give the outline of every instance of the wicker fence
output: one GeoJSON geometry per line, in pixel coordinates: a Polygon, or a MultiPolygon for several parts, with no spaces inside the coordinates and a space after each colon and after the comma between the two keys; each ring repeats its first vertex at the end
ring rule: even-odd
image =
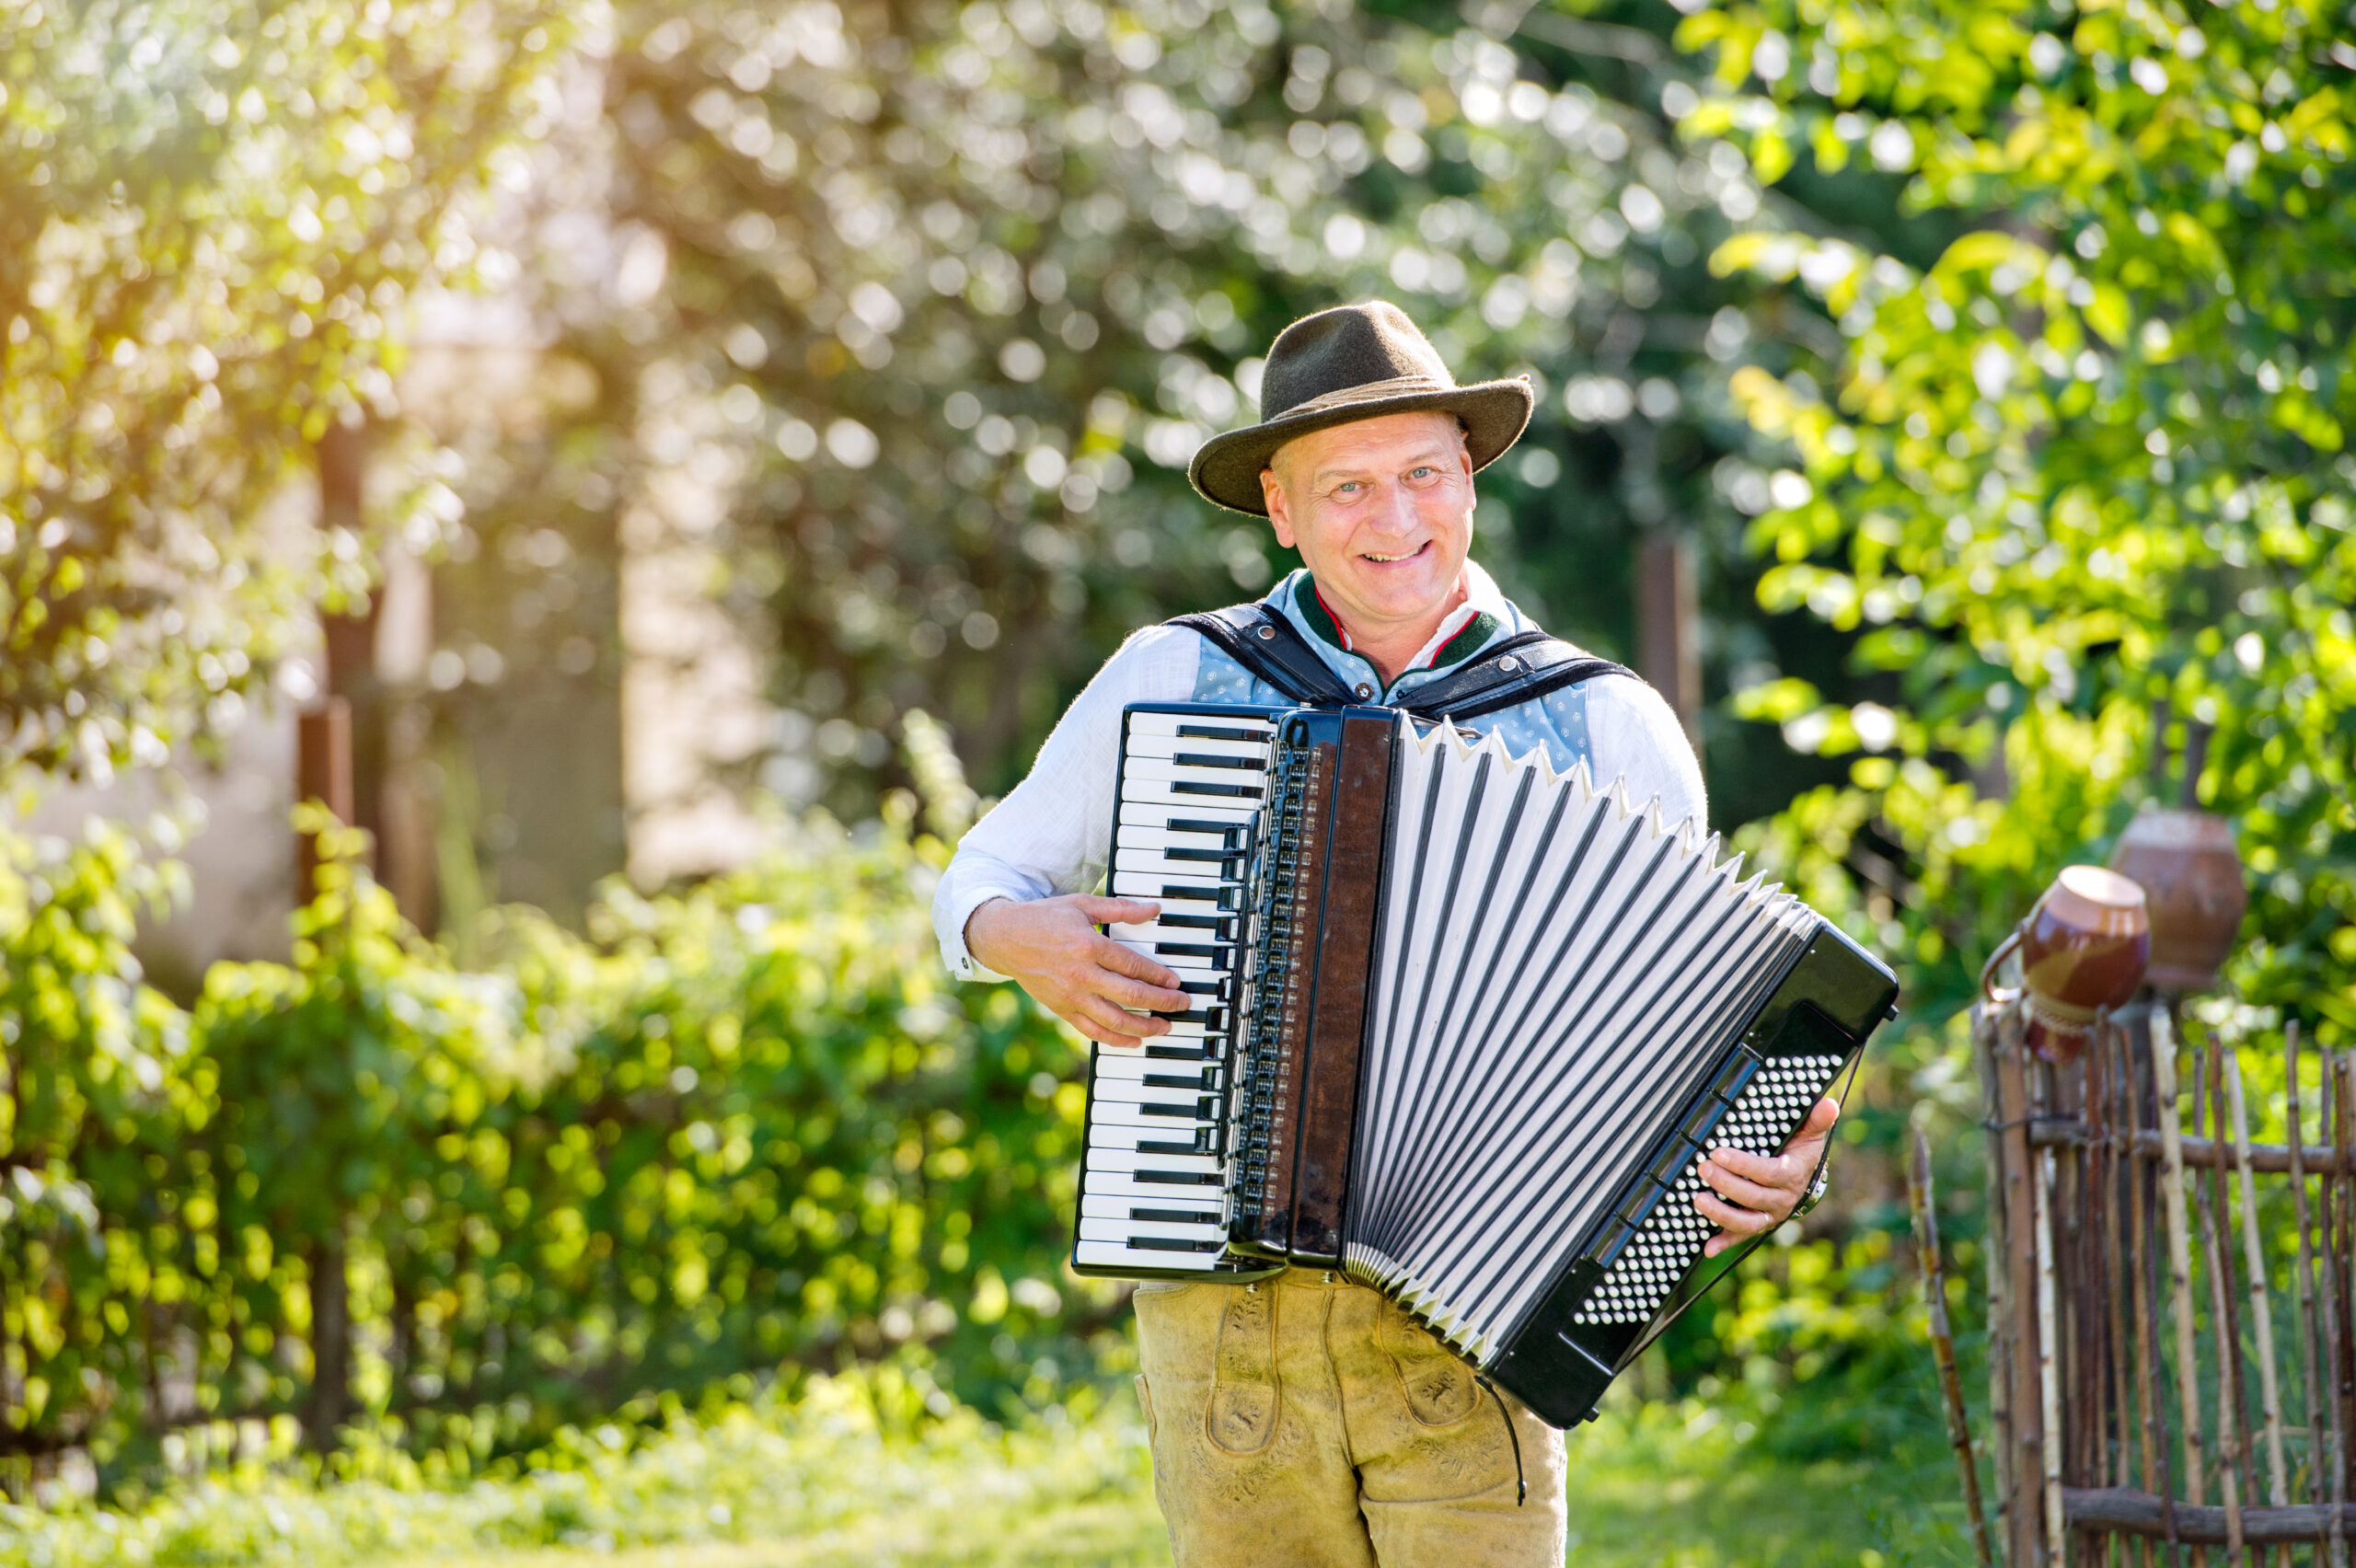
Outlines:
{"type": "Polygon", "coordinates": [[[1989,1138],[1991,1388],[2000,1540],[2010,1568],[2068,1563],[2349,1562],[2356,1397],[2356,1054],[2302,1052],[2296,1027],[2237,1044],[2196,1027],[2189,1037],[2168,1005],[2142,1001],[2104,1017],[2078,1059],[2056,1066],[2027,1049],[2016,1004],[1974,1014],[1989,1138]]]}

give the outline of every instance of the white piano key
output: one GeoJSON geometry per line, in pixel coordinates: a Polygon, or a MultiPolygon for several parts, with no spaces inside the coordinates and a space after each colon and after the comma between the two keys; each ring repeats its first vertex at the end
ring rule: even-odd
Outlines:
{"type": "Polygon", "coordinates": [[[1204,912],[1168,910],[1149,922],[1117,922],[1108,928],[1107,934],[1124,942],[1166,942],[1192,945],[1206,944],[1233,946],[1240,940],[1242,922],[1240,917],[1204,912]],[[1218,925],[1196,925],[1192,922],[1206,919],[1218,921],[1218,925]],[[1171,918],[1173,915],[1184,917],[1173,924],[1171,918]]]}
{"type": "MultiPolygon", "coordinates": [[[[1172,1198],[1168,1193],[1138,1194],[1102,1193],[1091,1184],[1082,1200],[1080,1212],[1082,1217],[1127,1221],[1137,1220],[1134,1210],[1142,1209],[1188,1214],[1198,1217],[1195,1223],[1209,1226],[1223,1226],[1224,1216],[1216,1199],[1207,1204],[1197,1197],[1172,1198]]],[[[1141,1223],[1173,1224],[1182,1222],[1167,1219],[1152,1219],[1141,1223]]]]}
{"type": "Polygon", "coordinates": [[[1097,1192],[1105,1182],[1112,1182],[1112,1187],[1103,1187],[1103,1192],[1146,1192],[1149,1189],[1189,1193],[1209,1193],[1216,1199],[1225,1189],[1225,1179],[1215,1170],[1219,1160],[1188,1154],[1126,1154],[1120,1149],[1090,1149],[1089,1154],[1089,1192],[1097,1192]],[[1178,1170],[1178,1165],[1213,1165],[1213,1170],[1178,1170]]]}
{"type": "Polygon", "coordinates": [[[1164,905],[1163,913],[1200,913],[1221,912],[1241,917],[1243,883],[1241,878],[1224,879],[1196,875],[1182,878],[1116,870],[1108,882],[1108,893],[1113,896],[1143,898],[1164,905]]]}
{"type": "Polygon", "coordinates": [[[1165,827],[1175,822],[1218,823],[1240,829],[1248,825],[1260,808],[1256,802],[1207,799],[1175,801],[1165,796],[1153,801],[1124,800],[1119,806],[1116,818],[1124,832],[1130,827],[1165,827]]]}
{"type": "Polygon", "coordinates": [[[1180,1062],[1139,1056],[1098,1063],[1096,1080],[1100,1088],[1116,1082],[1139,1086],[1149,1092],[1159,1088],[1172,1092],[1218,1093],[1223,1068],[1213,1061],[1180,1062]],[[1162,1080],[1183,1079],[1176,1088],[1162,1080]]]}
{"type": "Polygon", "coordinates": [[[1163,1141],[1183,1142],[1190,1140],[1198,1127],[1214,1127],[1218,1118],[1198,1119],[1190,1115],[1151,1114],[1146,1105],[1100,1094],[1091,1105],[1091,1120],[1111,1126],[1124,1126],[1159,1130],[1163,1141]]]}
{"type": "Polygon", "coordinates": [[[1081,1239],[1075,1247],[1075,1262],[1086,1266],[1132,1270],[1156,1270],[1208,1272],[1218,1267],[1222,1260],[1219,1252],[1184,1252],[1129,1248],[1125,1242],[1081,1239]]]}
{"type": "Polygon", "coordinates": [[[1178,806],[1198,805],[1247,813],[1257,810],[1265,796],[1265,784],[1237,778],[1172,778],[1133,774],[1125,776],[1119,788],[1122,801],[1178,806]]]}
{"type": "Polygon", "coordinates": [[[1151,757],[1168,758],[1184,755],[1227,756],[1250,761],[1265,772],[1271,745],[1265,737],[1242,742],[1197,736],[1144,734],[1132,731],[1126,742],[1128,758],[1151,757]]]}
{"type": "Polygon", "coordinates": [[[1183,730],[1243,731],[1264,737],[1274,737],[1275,720],[1257,718],[1242,712],[1206,714],[1137,711],[1126,714],[1127,734],[1133,738],[1145,735],[1175,736],[1183,730]]]}
{"type": "Polygon", "coordinates": [[[1207,1205],[1216,1209],[1223,1201],[1225,1187],[1218,1179],[1200,1180],[1186,1172],[1181,1181],[1161,1182],[1141,1179],[1139,1173],[1090,1169],[1083,1181],[1087,1193],[1131,1196],[1145,1202],[1159,1196],[1189,1205],[1207,1205]]]}
{"type": "Polygon", "coordinates": [[[1091,1117],[1087,1136],[1088,1147],[1112,1160],[1128,1162],[1117,1168],[1149,1168],[1209,1171],[1218,1169],[1218,1158],[1213,1155],[1161,1152],[1161,1145],[1190,1147],[1195,1132],[1189,1127],[1177,1136],[1163,1136],[1143,1126],[1115,1124],[1091,1117]]]}
{"type": "MultiPolygon", "coordinates": [[[[1101,1175],[1109,1180],[1140,1180],[1168,1177],[1165,1185],[1212,1191],[1224,1182],[1222,1160],[1208,1154],[1173,1154],[1143,1152],[1132,1148],[1106,1147],[1105,1140],[1091,1136],[1085,1159],[1091,1181],[1101,1175]]],[[[1106,1135],[1140,1134],[1141,1128],[1103,1128],[1106,1135]]],[[[1157,1140],[1138,1136],[1135,1141],[1151,1145],[1157,1140]]]]}
{"type": "Polygon", "coordinates": [[[1216,1091],[1149,1086],[1140,1080],[1099,1076],[1094,1084],[1094,1103],[1108,1109],[1121,1105],[1183,1109],[1186,1113],[1181,1120],[1194,1121],[1207,1120],[1195,1103],[1203,1096],[1216,1091]]]}
{"type": "Polygon", "coordinates": [[[1121,847],[1157,850],[1166,852],[1172,849],[1216,853],[1230,856],[1245,851],[1241,832],[1229,835],[1162,825],[1131,825],[1123,827],[1117,837],[1121,847]]]}
{"type": "Polygon", "coordinates": [[[1265,792],[1266,782],[1265,770],[1242,767],[1226,767],[1178,761],[1174,758],[1130,756],[1121,770],[1123,784],[1152,780],[1164,780],[1208,785],[1242,785],[1265,792]]]}
{"type": "MultiPolygon", "coordinates": [[[[1110,1076],[1136,1081],[1150,1076],[1195,1077],[1206,1071],[1216,1073],[1223,1071],[1225,1052],[1218,1043],[1207,1047],[1208,1054],[1178,1058],[1138,1052],[1124,1054],[1117,1058],[1099,1057],[1095,1065],[1099,1078],[1110,1076]]],[[[1172,1045],[1169,1036],[1156,1037],[1155,1045],[1172,1045]]],[[[1193,1043],[1186,1043],[1190,1049],[1195,1048],[1193,1043]]]]}
{"type": "Polygon", "coordinates": [[[1240,877],[1244,869],[1245,857],[1241,850],[1220,859],[1179,859],[1169,857],[1157,848],[1131,848],[1124,845],[1114,848],[1114,870],[1148,876],[1224,880],[1223,872],[1240,877]]]}
{"type": "Polygon", "coordinates": [[[1083,1215],[1079,1218],[1079,1235],[1082,1240],[1125,1240],[1132,1237],[1158,1237],[1177,1239],[1220,1241],[1225,1239],[1225,1226],[1215,1222],[1190,1224],[1123,1218],[1118,1219],[1083,1215]]]}
{"type": "Polygon", "coordinates": [[[1122,944],[1143,956],[1149,958],[1182,974],[1194,974],[1215,975],[1232,973],[1232,957],[1223,960],[1199,954],[1157,951],[1160,947],[1185,944],[1169,944],[1128,942],[1122,944]]]}

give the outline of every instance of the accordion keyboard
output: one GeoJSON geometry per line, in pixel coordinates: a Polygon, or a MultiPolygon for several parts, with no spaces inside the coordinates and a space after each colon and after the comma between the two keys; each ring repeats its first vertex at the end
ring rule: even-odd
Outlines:
{"type": "Polygon", "coordinates": [[[1581,1323],[1647,1324],[1668,1303],[1717,1228],[1692,1206],[1703,1186],[1697,1168],[1703,1148],[1729,1147],[1768,1157],[1779,1153],[1839,1075],[1845,1062],[1841,1055],[1769,1057],[1730,1098],[1717,1090],[1709,1097],[1723,1109],[1715,1126],[1697,1142],[1673,1132],[1658,1173],[1640,1173],[1622,1211],[1643,1216],[1609,1251],[1607,1271],[1574,1320],[1581,1323]],[[1660,1177],[1672,1169],[1677,1172],[1663,1189],[1660,1177]]]}
{"type": "Polygon", "coordinates": [[[1225,1174],[1226,1076],[1247,963],[1242,928],[1253,823],[1265,797],[1272,722],[1256,709],[1207,708],[1201,710],[1128,713],[1107,892],[1160,904],[1155,921],[1110,927],[1110,936],[1176,971],[1196,1006],[1170,1019],[1172,1028],[1139,1049],[1093,1048],[1075,1264],[1125,1275],[1206,1272],[1220,1266],[1228,1235],[1225,1174]]]}

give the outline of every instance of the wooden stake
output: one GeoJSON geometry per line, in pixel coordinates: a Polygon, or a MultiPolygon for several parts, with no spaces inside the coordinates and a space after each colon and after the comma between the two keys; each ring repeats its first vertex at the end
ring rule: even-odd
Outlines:
{"type": "MultiPolygon", "coordinates": [[[[2159,1183],[2165,1221],[2171,1311],[2175,1331],[2177,1375],[2181,1412],[2185,1502],[2197,1506],[2203,1503],[2204,1472],[2191,1277],[2189,1227],[2187,1208],[2173,1032],[2165,1009],[2156,1005],[2151,1009],[2151,1055],[2163,1147],[2159,1183]]],[[[2195,1564],[2205,1562],[2205,1550],[2194,1547],[2195,1564]]]]}
{"type": "Polygon", "coordinates": [[[2120,1084],[2123,1077],[2117,1046],[2119,1030],[2107,1013],[2098,1020],[2091,1058],[2100,1060],[2102,1139],[2096,1144],[2098,1181],[2094,1184],[2103,1197],[2102,1254],[2098,1267],[2108,1308],[2107,1403],[2112,1414],[2103,1436],[2115,1442],[2111,1466],[2112,1483],[2122,1488],[2131,1485],[2131,1390],[2125,1281],[2128,1273],[2121,1249],[2121,1176],[2130,1167],[2118,1152],[2126,1143],[2119,1135],[2121,1124],[2120,1084]]]}
{"type": "Polygon", "coordinates": [[[2007,1226],[2006,1142],[2001,1070],[1997,1062],[1997,1009],[1975,1006],[1973,1012],[1973,1042],[1981,1073],[1983,1124],[1989,1139],[1985,1170],[1984,1210],[1988,1232],[1985,1250],[1989,1332],[1988,1369],[1994,1482],[2001,1514],[2008,1522],[2014,1490],[2013,1463],[2015,1444],[2009,1402],[2010,1371],[2018,1350],[2011,1337],[2012,1317],[2007,1286],[2011,1253],[2007,1226]]]}
{"type": "Polygon", "coordinates": [[[2251,1313],[2258,1350],[2260,1412],[2268,1450],[2269,1502],[2279,1507],[2290,1503],[2281,1396],[2269,1290],[2269,1275],[2259,1235],[2256,1182],[2248,1161],[2249,1132],[2245,1087],[2237,1052],[2229,1046],[2220,1046],[2221,1072],[2225,1089],[2238,1170],[2241,1206],[2241,1228],[2251,1313]]]}
{"type": "Polygon", "coordinates": [[[2008,1404],[2015,1447],[2006,1500],[2007,1562],[2018,1568],[2034,1568],[2047,1560],[2043,1498],[2046,1447],[2054,1437],[2044,1428],[2038,1280],[2037,1165],[2027,1142],[2027,1122],[2031,1113],[2020,1015],[2016,1003],[1998,1016],[1997,1055],[2007,1240],[2006,1296],[2010,1340],[2008,1404]]]}
{"type": "MultiPolygon", "coordinates": [[[[2174,1489],[2167,1475],[2160,1428],[2161,1418],[2157,1375],[2162,1353],[2155,1332],[2156,1320],[2154,1260],[2149,1209],[2152,1172],[2148,1162],[2138,1158],[2128,1160],[2128,1275],[2132,1299],[2135,1336],[2133,1360],[2140,1460],[2145,1489],[2161,1498],[2171,1564],[2178,1559],[2175,1547],[2174,1489]]],[[[2129,1150],[2136,1150],[2143,1115],[2144,1076],[2138,1070],[2131,1026],[2114,1023],[2123,1083],[2125,1118],[2130,1133],[2129,1150]]],[[[2153,1555],[2149,1540],[2141,1542],[2142,1562],[2148,1568],[2153,1555]]]]}
{"type": "Polygon", "coordinates": [[[1993,1557],[1946,1303],[1944,1276],[1928,1143],[1921,1126],[1914,1127],[1913,1159],[1911,1172],[1911,1198],[1929,1313],[1929,1331],[1946,1416],[1951,1446],[1956,1453],[1979,1562],[1982,1568],[1992,1568],[1993,1557]]]}
{"type": "MultiPolygon", "coordinates": [[[[2336,1174],[2344,1164],[2338,1090],[2331,1053],[2319,1051],[2317,1132],[2332,1153],[2320,1172],[2316,1226],[2320,1261],[2316,1272],[2316,1309],[2320,1340],[2321,1424],[2326,1439],[2317,1487],[2336,1509],[2345,1501],[2344,1461],[2347,1441],[2341,1398],[2342,1296],[2333,1241],[2339,1183],[2336,1174]]],[[[2346,1568],[2344,1556],[2334,1562],[2334,1568],[2346,1568]]]]}
{"type": "Polygon", "coordinates": [[[2323,1257],[2330,1297],[2330,1343],[2332,1354],[2332,1503],[2343,1505],[2349,1494],[2349,1463],[2356,1447],[2356,1325],[2349,1300],[2349,1230],[2356,1216],[2349,1212],[2349,1178],[2356,1168],[2356,1102],[2349,1099],[2346,1058],[2327,1049],[2323,1055],[2323,1077],[2332,1102],[2332,1171],[2326,1181],[2326,1220],[2323,1224],[2323,1257]]]}
{"type": "MultiPolygon", "coordinates": [[[[2330,1500],[2326,1467],[2330,1466],[2329,1423],[2323,1394],[2325,1370],[2331,1363],[2318,1305],[2307,1180],[2304,1159],[2299,1062],[2299,1024],[2292,1019],[2285,1026],[2286,1137],[2292,1152],[2292,1180],[2298,1247],[2296,1292],[2308,1444],[2308,1489],[2312,1502],[2320,1505],[2330,1500]]],[[[2330,1568],[2346,1568],[2343,1526],[2336,1509],[2328,1516],[2326,1552],[2330,1568]]],[[[2319,1094],[2319,1133],[2323,1124],[2319,1094]]]]}
{"type": "MultiPolygon", "coordinates": [[[[2223,1167],[2214,1170],[2209,1187],[2196,1183],[2192,1193],[2198,1219],[2218,1364],[2216,1391],[2219,1432],[2216,1447],[2222,1501],[2226,1513],[2229,1561],[2239,1565],[2248,1562],[2240,1518],[2247,1447],[2238,1376],[2239,1341],[2230,1275],[2230,1262],[2219,1237],[2220,1210],[2224,1201],[2223,1167]]],[[[2200,1127],[2222,1096],[2214,1091],[2212,1054],[2195,1046],[2194,1124],[2200,1127]]]]}
{"type": "Polygon", "coordinates": [[[2062,1483],[2062,1455],[2065,1432],[2061,1416],[2061,1386],[2053,1215],[2054,1159],[2051,1151],[2039,1151],[2034,1185],[2038,1332],[2038,1385],[2045,1441],[2042,1452],[2043,1503],[2046,1525],[2044,1548],[2050,1568],[2066,1568],[2062,1483]]]}

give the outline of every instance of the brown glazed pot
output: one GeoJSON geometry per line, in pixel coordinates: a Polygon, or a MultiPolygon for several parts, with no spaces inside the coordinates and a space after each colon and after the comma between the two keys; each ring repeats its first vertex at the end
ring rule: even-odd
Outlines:
{"type": "Polygon", "coordinates": [[[1992,999],[2006,999],[1993,986],[1997,970],[2006,957],[2017,952],[2025,987],[2030,1043],[2049,1060],[2069,1061],[2083,1048],[2097,1012],[2130,1001],[2144,976],[2152,941],[2143,890],[2132,880],[2100,867],[2067,866],[1983,967],[1982,990],[1992,999]]]}
{"type": "Polygon", "coordinates": [[[2197,992],[2214,986],[2247,904],[2247,890],[2230,823],[2214,813],[2190,810],[2146,810],[2131,822],[2110,859],[2110,868],[2141,885],[2146,896],[2151,932],[2150,985],[2165,992],[2197,992]]]}

